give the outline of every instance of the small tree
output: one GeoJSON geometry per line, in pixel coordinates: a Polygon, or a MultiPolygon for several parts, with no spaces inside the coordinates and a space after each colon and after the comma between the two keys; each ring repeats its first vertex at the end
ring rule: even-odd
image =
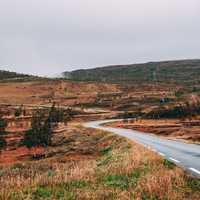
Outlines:
{"type": "Polygon", "coordinates": [[[51,108],[49,114],[49,118],[50,124],[51,122],[54,126],[55,125],[60,122],[65,122],[65,123],[70,120],[73,116],[73,111],[72,113],[71,109],[69,109],[65,110],[59,107],[56,107],[55,104],[56,103],[54,103],[51,108]]]}
{"type": "Polygon", "coordinates": [[[174,91],[176,92],[174,93],[177,98],[179,98],[183,96],[184,94],[185,93],[181,90],[176,90],[178,91],[174,91]]]}
{"type": "Polygon", "coordinates": [[[23,111],[23,105],[20,106],[20,107],[15,110],[15,117],[20,117],[18,116],[22,115],[23,111]]]}
{"type": "Polygon", "coordinates": [[[40,113],[41,112],[36,112],[32,118],[31,129],[27,131],[26,132],[24,136],[23,144],[28,147],[45,146],[49,145],[49,143],[47,139],[48,138],[49,130],[49,128],[48,130],[45,122],[44,124],[44,118],[45,118],[44,114],[40,113]]]}

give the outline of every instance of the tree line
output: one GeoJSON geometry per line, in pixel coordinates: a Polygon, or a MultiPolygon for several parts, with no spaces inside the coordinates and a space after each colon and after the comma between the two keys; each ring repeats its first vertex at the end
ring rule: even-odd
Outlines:
{"type": "Polygon", "coordinates": [[[161,106],[156,109],[155,109],[148,113],[143,117],[147,118],[159,119],[162,118],[181,118],[192,117],[200,114],[200,102],[193,103],[185,102],[170,108],[168,108],[161,106]]]}

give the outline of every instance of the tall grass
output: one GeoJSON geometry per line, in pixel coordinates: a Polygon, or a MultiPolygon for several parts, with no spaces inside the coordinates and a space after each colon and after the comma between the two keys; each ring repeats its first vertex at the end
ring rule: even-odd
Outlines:
{"type": "Polygon", "coordinates": [[[146,200],[158,200],[171,199],[175,200],[186,199],[200,199],[200,181],[191,177],[182,170],[174,165],[167,164],[164,159],[153,152],[146,150],[143,146],[130,142],[123,138],[109,134],[105,134],[100,140],[97,145],[99,156],[89,159],[82,159],[64,162],[62,157],[47,159],[39,161],[16,164],[6,168],[4,167],[0,168],[0,200],[27,199],[112,199],[129,200],[127,199],[146,200]]]}

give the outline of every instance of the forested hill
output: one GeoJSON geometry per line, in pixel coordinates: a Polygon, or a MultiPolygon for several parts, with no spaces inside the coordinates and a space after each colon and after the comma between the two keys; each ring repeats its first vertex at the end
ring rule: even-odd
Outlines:
{"type": "Polygon", "coordinates": [[[200,58],[195,60],[181,60],[175,61],[153,62],[145,63],[141,64],[119,65],[115,65],[111,66],[88,69],[78,70],[70,72],[65,72],[61,75],[67,79],[77,81],[95,81],[120,83],[133,82],[163,82],[167,83],[171,82],[176,83],[192,83],[200,81],[200,58]]]}
{"type": "Polygon", "coordinates": [[[24,74],[13,72],[2,70],[0,70],[0,81],[4,81],[9,80],[9,81],[13,80],[17,81],[15,80],[24,80],[29,79],[35,77],[33,76],[24,74]]]}

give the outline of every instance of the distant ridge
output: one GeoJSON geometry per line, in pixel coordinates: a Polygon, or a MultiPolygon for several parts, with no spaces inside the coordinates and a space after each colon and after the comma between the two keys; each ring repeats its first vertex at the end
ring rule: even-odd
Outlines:
{"type": "Polygon", "coordinates": [[[118,65],[114,65],[96,68],[90,69],[85,69],[77,70],[70,72],[62,72],[62,76],[69,80],[77,81],[106,82],[118,83],[141,82],[162,82],[169,83],[167,82],[178,83],[188,83],[198,81],[200,81],[200,59],[192,59],[190,60],[177,60],[173,61],[151,62],[139,64],[118,65]]]}
{"type": "Polygon", "coordinates": [[[31,75],[24,74],[20,73],[12,72],[4,70],[0,70],[0,81],[12,81],[23,80],[27,80],[35,78],[39,78],[38,77],[31,75]]]}

